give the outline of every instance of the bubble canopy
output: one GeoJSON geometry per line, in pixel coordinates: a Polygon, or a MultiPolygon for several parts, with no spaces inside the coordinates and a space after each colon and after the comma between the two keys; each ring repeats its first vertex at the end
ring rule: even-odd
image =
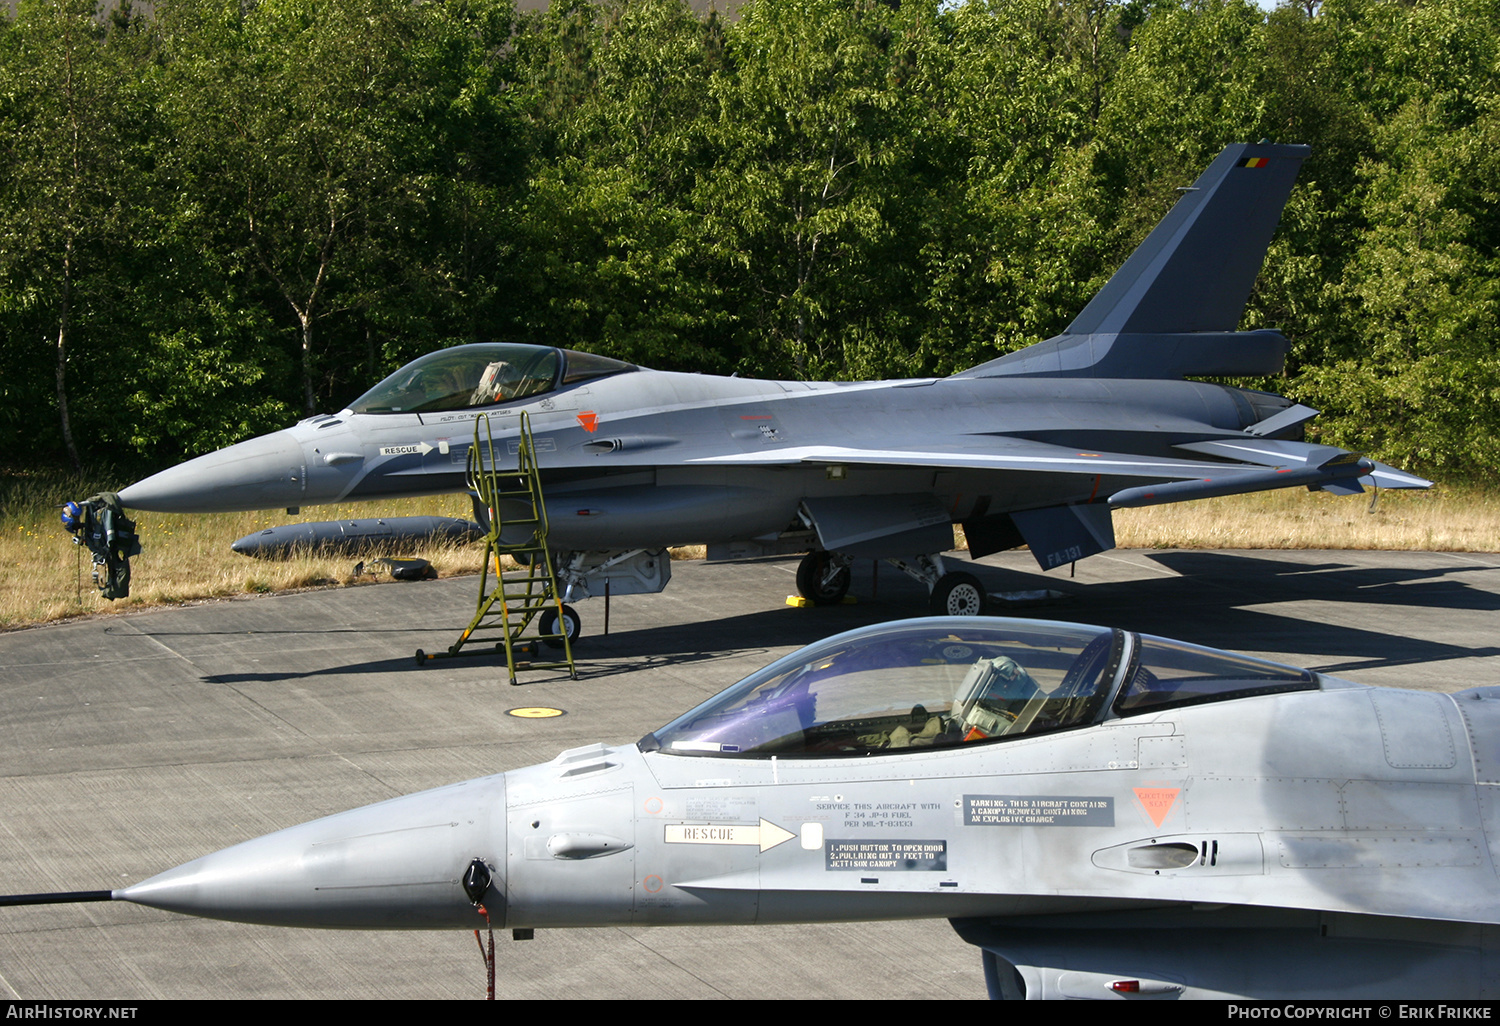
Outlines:
{"type": "Polygon", "coordinates": [[[1086,726],[1111,716],[1128,716],[1199,703],[1319,687],[1317,675],[1305,670],[1179,642],[1100,627],[1043,621],[990,618],[926,618],[867,627],[826,639],[770,664],[640,741],[640,749],[676,755],[732,757],[807,756],[861,756],[992,742],[1086,726]]]}
{"type": "Polygon", "coordinates": [[[400,368],[352,403],[349,412],[360,414],[438,412],[483,407],[530,399],[587,380],[637,370],[634,365],[605,357],[557,348],[510,343],[481,343],[454,347],[430,353],[400,368]]]}

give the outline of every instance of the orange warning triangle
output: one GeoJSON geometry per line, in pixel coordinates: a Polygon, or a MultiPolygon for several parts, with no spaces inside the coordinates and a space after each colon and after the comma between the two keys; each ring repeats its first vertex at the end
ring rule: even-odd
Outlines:
{"type": "Polygon", "coordinates": [[[1138,787],[1133,789],[1138,800],[1155,825],[1159,828],[1170,811],[1180,791],[1180,788],[1144,788],[1138,787]]]}
{"type": "Polygon", "coordinates": [[[585,411],[577,414],[577,419],[583,428],[590,433],[594,433],[597,427],[597,414],[593,411],[585,411]]]}

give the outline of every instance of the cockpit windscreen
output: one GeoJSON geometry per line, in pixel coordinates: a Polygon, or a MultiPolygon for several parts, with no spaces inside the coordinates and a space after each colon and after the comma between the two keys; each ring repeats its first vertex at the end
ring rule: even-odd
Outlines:
{"type": "Polygon", "coordinates": [[[1320,686],[1316,675],[1308,670],[1237,654],[1148,635],[1140,635],[1137,656],[1114,704],[1115,711],[1123,716],[1208,702],[1301,690],[1313,690],[1320,686]]]}
{"type": "Polygon", "coordinates": [[[1103,628],[1027,621],[961,622],[928,619],[833,637],[775,662],[656,732],[651,739],[667,753],[723,756],[850,755],[952,746],[1043,733],[1093,722],[1111,691],[1123,644],[1123,633],[1103,628]]]}
{"type": "Polygon", "coordinates": [[[430,353],[402,367],[349,406],[353,413],[424,413],[477,408],[530,399],[579,382],[638,369],[633,365],[604,357],[547,347],[518,344],[486,343],[454,347],[430,353]]]}

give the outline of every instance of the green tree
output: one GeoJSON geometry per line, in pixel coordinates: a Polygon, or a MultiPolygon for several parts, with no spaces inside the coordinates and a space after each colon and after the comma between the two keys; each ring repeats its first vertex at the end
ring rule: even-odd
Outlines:
{"type": "MultiPolygon", "coordinates": [[[[1346,273],[1344,288],[1353,301],[1345,312],[1361,345],[1304,370],[1299,384],[1330,413],[1329,439],[1408,465],[1490,477],[1500,460],[1494,425],[1500,422],[1500,357],[1494,346],[1500,330],[1500,265],[1492,248],[1475,237],[1476,221],[1464,208],[1475,200],[1491,205],[1500,200],[1500,162],[1492,153],[1500,138],[1500,120],[1492,117],[1457,135],[1447,130],[1414,133],[1386,151],[1387,161],[1366,165],[1370,185],[1364,208],[1371,222],[1346,273]]],[[[1425,105],[1415,100],[1391,127],[1424,120],[1425,105]]]]}
{"type": "Polygon", "coordinates": [[[932,8],[914,3],[896,11],[873,0],[751,0],[729,34],[729,67],[714,76],[716,161],[697,191],[705,231],[740,281],[735,291],[748,344],[760,350],[747,358],[764,370],[796,376],[849,376],[844,343],[852,336],[891,335],[890,313],[913,295],[908,271],[916,240],[897,237],[898,212],[908,197],[914,154],[922,144],[916,86],[932,8]]]}
{"type": "MultiPolygon", "coordinates": [[[[1400,4],[1371,0],[1331,0],[1303,27],[1301,63],[1314,69],[1317,88],[1305,101],[1318,196],[1300,211],[1319,208],[1315,217],[1298,218],[1294,197],[1291,234],[1305,269],[1300,285],[1266,290],[1284,301],[1296,330],[1286,390],[1324,411],[1317,425],[1321,438],[1429,473],[1492,477],[1499,453],[1493,440],[1500,381],[1496,368],[1496,278],[1500,223],[1495,207],[1500,168],[1493,156],[1500,105],[1494,71],[1500,64],[1500,4],[1482,2],[1400,4]]],[[[1297,26],[1289,11],[1279,11],[1271,20],[1272,38],[1297,26]]]]}
{"type": "Polygon", "coordinates": [[[433,100],[432,82],[423,78],[434,26],[446,11],[392,0],[357,0],[353,2],[270,0],[244,8],[235,0],[172,0],[159,6],[168,64],[167,117],[180,144],[177,175],[221,227],[212,242],[229,250],[228,263],[261,276],[295,324],[303,409],[314,411],[321,351],[320,330],[327,318],[350,311],[370,311],[395,289],[389,273],[411,255],[402,238],[432,197],[433,167],[414,168],[407,153],[433,154],[421,121],[433,100]]]}
{"type": "Polygon", "coordinates": [[[946,34],[939,101],[934,103],[926,131],[942,142],[943,168],[924,210],[923,278],[927,282],[923,358],[929,369],[946,373],[976,364],[1060,331],[1086,300],[1101,260],[1098,241],[1100,202],[1092,162],[1096,120],[1109,104],[1111,78],[1123,52],[1122,7],[1098,3],[1069,4],[1045,0],[972,0],[945,17],[946,34]]]}
{"type": "Polygon", "coordinates": [[[1228,142],[1252,142],[1264,136],[1267,95],[1260,78],[1265,59],[1264,14],[1249,0],[1192,0],[1184,5],[1157,4],[1131,35],[1131,51],[1122,61],[1106,108],[1099,121],[1095,167],[1115,213],[1106,226],[1104,242],[1113,255],[1099,271],[1107,275],[1175,203],[1178,188],[1189,185],[1228,142]]]}
{"type": "Polygon", "coordinates": [[[526,94],[535,154],[520,228],[527,251],[517,306],[516,336],[529,341],[571,345],[668,369],[727,369],[734,364],[720,345],[732,321],[722,301],[717,269],[694,206],[694,189],[713,158],[705,151],[710,72],[722,59],[722,32],[716,18],[699,19],[682,0],[643,0],[630,3],[560,5],[530,21],[518,75],[526,94]]]}
{"type": "MultiPolygon", "coordinates": [[[[131,245],[133,209],[139,182],[134,128],[143,115],[137,83],[140,50],[132,44],[128,17],[124,27],[111,33],[95,18],[94,0],[27,0],[0,37],[0,134],[5,173],[0,184],[0,277],[0,306],[25,352],[43,344],[51,351],[52,391],[60,437],[68,459],[76,469],[81,461],[73,410],[76,384],[69,375],[82,340],[93,336],[120,286],[121,269],[112,254],[131,245]]],[[[35,409],[34,400],[16,404],[35,409]]]]}

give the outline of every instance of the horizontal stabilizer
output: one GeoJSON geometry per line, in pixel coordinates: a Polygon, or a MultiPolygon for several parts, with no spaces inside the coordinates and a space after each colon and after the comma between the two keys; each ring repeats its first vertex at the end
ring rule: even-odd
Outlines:
{"type": "Polygon", "coordinates": [[[1303,405],[1296,404],[1245,429],[1247,434],[1269,438],[1285,431],[1297,429],[1315,417],[1319,411],[1303,405]]]}
{"type": "MultiPolygon", "coordinates": [[[[1243,439],[1233,438],[1180,444],[1175,448],[1271,467],[1303,467],[1327,464],[1348,452],[1337,447],[1287,440],[1256,437],[1243,439]]],[[[1423,489],[1431,487],[1432,482],[1376,461],[1364,460],[1371,468],[1360,480],[1367,484],[1385,488],[1423,489]]],[[[1254,427],[1259,428],[1305,407],[1295,407],[1254,427]]],[[[1361,489],[1346,490],[1352,495],[1361,489]]]]}
{"type": "Polygon", "coordinates": [[[1351,460],[1336,464],[1232,473],[1217,477],[1207,477],[1197,480],[1168,482],[1124,489],[1110,496],[1108,501],[1110,508],[1129,508],[1268,490],[1303,485],[1316,488],[1328,484],[1354,481],[1373,470],[1373,463],[1347,453],[1351,460]]]}
{"type": "Polygon", "coordinates": [[[1178,444],[1175,448],[1270,467],[1291,467],[1320,466],[1350,455],[1347,450],[1336,447],[1295,441],[1263,438],[1230,438],[1178,444]]]}

